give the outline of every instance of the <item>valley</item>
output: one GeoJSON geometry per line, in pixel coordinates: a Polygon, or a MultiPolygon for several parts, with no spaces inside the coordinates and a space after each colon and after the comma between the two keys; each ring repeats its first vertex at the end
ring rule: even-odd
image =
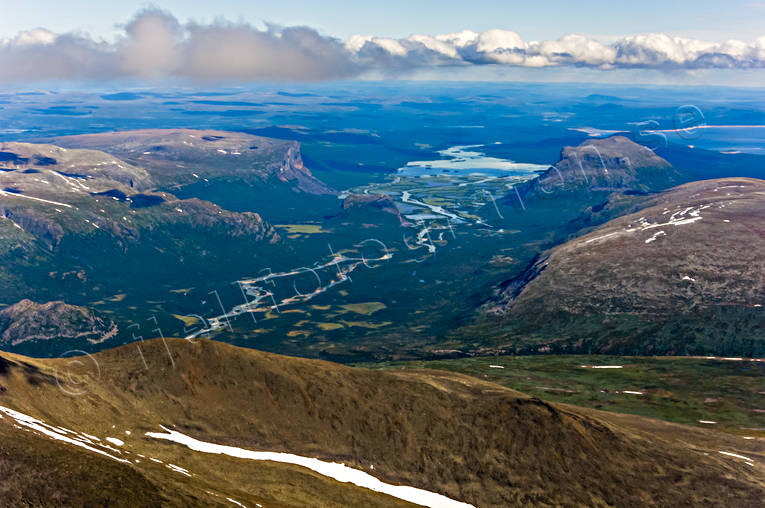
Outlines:
{"type": "Polygon", "coordinates": [[[0,114],[12,119],[0,132],[0,478],[0,502],[16,506],[456,506],[761,506],[765,489],[765,279],[762,259],[765,215],[765,159],[753,91],[564,84],[355,82],[338,84],[149,89],[0,93],[0,114]],[[704,129],[676,128],[678,105],[692,102],[706,113],[704,129]],[[738,139],[724,126],[748,124],[738,139]]]}

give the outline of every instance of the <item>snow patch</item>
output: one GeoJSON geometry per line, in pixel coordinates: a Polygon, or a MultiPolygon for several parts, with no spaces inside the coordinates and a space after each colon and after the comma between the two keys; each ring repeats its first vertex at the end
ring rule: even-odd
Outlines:
{"type": "Polygon", "coordinates": [[[351,483],[360,487],[387,494],[400,499],[424,506],[435,508],[474,508],[473,505],[457,501],[436,493],[412,487],[388,484],[362,471],[354,469],[339,463],[333,463],[287,453],[271,452],[260,452],[229,446],[200,441],[175,431],[162,427],[165,433],[147,432],[148,437],[166,440],[184,445],[193,450],[206,453],[219,454],[246,459],[264,461],[271,461],[292,464],[308,468],[318,473],[344,483],[351,483]]]}
{"type": "Polygon", "coordinates": [[[0,406],[0,412],[12,418],[20,425],[27,429],[36,431],[49,437],[58,440],[74,445],[105,456],[116,461],[126,463],[130,461],[119,458],[87,444],[79,440],[68,437],[55,430],[55,428],[38,419],[6,407],[0,406]]]}
{"type": "Polygon", "coordinates": [[[662,236],[666,236],[666,233],[663,231],[659,231],[655,233],[653,233],[655,234],[644,242],[647,244],[652,243],[660,237],[662,236]]]}
{"type": "Polygon", "coordinates": [[[189,477],[193,476],[185,469],[180,467],[173,464],[168,464],[165,466],[174,471],[189,477]]]}
{"type": "Polygon", "coordinates": [[[728,456],[741,459],[747,461],[751,463],[754,461],[750,458],[742,455],[730,452],[723,451],[719,451],[719,453],[728,456]]]}

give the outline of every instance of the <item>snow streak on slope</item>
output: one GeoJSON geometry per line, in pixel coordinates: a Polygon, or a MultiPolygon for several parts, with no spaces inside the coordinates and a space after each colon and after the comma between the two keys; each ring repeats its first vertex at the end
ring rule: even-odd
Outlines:
{"type": "Polygon", "coordinates": [[[474,508],[473,505],[457,501],[436,493],[412,487],[387,484],[376,478],[362,471],[354,469],[339,463],[333,463],[287,453],[269,452],[259,452],[197,440],[178,432],[162,427],[167,433],[146,432],[146,435],[153,438],[166,440],[182,444],[193,450],[206,453],[219,454],[251,460],[280,462],[302,466],[341,482],[348,483],[392,496],[416,504],[433,508],[474,508]]]}
{"type": "Polygon", "coordinates": [[[15,420],[18,424],[29,429],[39,432],[51,438],[69,443],[78,446],[120,462],[129,463],[129,461],[114,456],[96,447],[96,443],[89,442],[90,440],[70,430],[51,426],[42,421],[30,416],[8,408],[0,406],[0,412],[15,420]],[[70,437],[64,434],[70,434],[74,437],[70,437]]]}

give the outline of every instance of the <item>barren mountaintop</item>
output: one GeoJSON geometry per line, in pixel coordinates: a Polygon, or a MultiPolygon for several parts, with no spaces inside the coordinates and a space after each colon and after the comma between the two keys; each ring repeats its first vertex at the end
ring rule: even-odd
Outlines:
{"type": "Polygon", "coordinates": [[[622,338],[611,332],[612,337],[598,342],[599,348],[614,349],[637,342],[648,350],[682,353],[687,346],[698,352],[724,352],[735,343],[744,348],[746,355],[755,356],[764,354],[765,306],[765,228],[765,181],[743,178],[729,178],[690,183],[649,198],[646,209],[611,221],[588,234],[552,249],[515,281],[509,281],[500,301],[487,307],[489,312],[547,326],[559,336],[584,341],[597,336],[593,328],[582,322],[590,318],[606,327],[619,319],[634,320],[622,338]],[[663,332],[645,330],[634,336],[643,321],[665,322],[663,332]],[[693,327],[705,316],[707,329],[693,327]],[[680,326],[681,320],[690,324],[680,326]]]}
{"type": "Polygon", "coordinates": [[[255,184],[273,180],[288,184],[300,191],[315,194],[322,194],[332,192],[327,186],[312,176],[311,172],[304,166],[300,154],[300,145],[295,141],[282,140],[229,131],[182,129],[146,129],[60,137],[48,141],[60,146],[75,148],[88,148],[102,150],[134,164],[146,167],[158,187],[167,189],[173,186],[190,184],[202,180],[237,180],[255,184]]]}

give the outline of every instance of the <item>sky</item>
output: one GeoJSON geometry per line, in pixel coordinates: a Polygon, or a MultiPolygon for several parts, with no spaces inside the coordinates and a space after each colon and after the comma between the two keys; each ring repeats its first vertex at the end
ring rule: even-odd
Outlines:
{"type": "Polygon", "coordinates": [[[271,2],[231,0],[179,0],[100,2],[80,0],[0,0],[0,82],[47,80],[98,80],[127,78],[244,81],[281,80],[307,81],[356,78],[436,78],[449,75],[465,79],[521,79],[560,80],[564,75],[605,81],[680,82],[739,84],[743,80],[753,86],[765,86],[765,2],[739,1],[656,1],[626,2],[591,0],[568,1],[448,0],[391,0],[375,2],[280,0],[271,2]]]}
{"type": "Polygon", "coordinates": [[[419,33],[450,33],[468,29],[478,32],[496,28],[512,30],[529,40],[557,38],[567,33],[582,33],[613,37],[643,32],[667,32],[673,35],[697,37],[720,42],[732,38],[748,40],[765,34],[765,2],[732,0],[670,1],[643,0],[639,3],[597,0],[560,1],[465,0],[398,0],[353,2],[346,0],[281,0],[268,2],[247,0],[169,0],[150,2],[128,0],[97,2],[90,0],[0,0],[0,37],[9,37],[22,30],[44,27],[55,32],[82,30],[99,37],[112,38],[116,32],[115,24],[126,21],[142,8],[156,6],[171,12],[181,21],[210,22],[221,16],[231,20],[243,19],[253,24],[269,23],[312,26],[324,34],[346,39],[357,33],[399,38],[419,33]]]}

